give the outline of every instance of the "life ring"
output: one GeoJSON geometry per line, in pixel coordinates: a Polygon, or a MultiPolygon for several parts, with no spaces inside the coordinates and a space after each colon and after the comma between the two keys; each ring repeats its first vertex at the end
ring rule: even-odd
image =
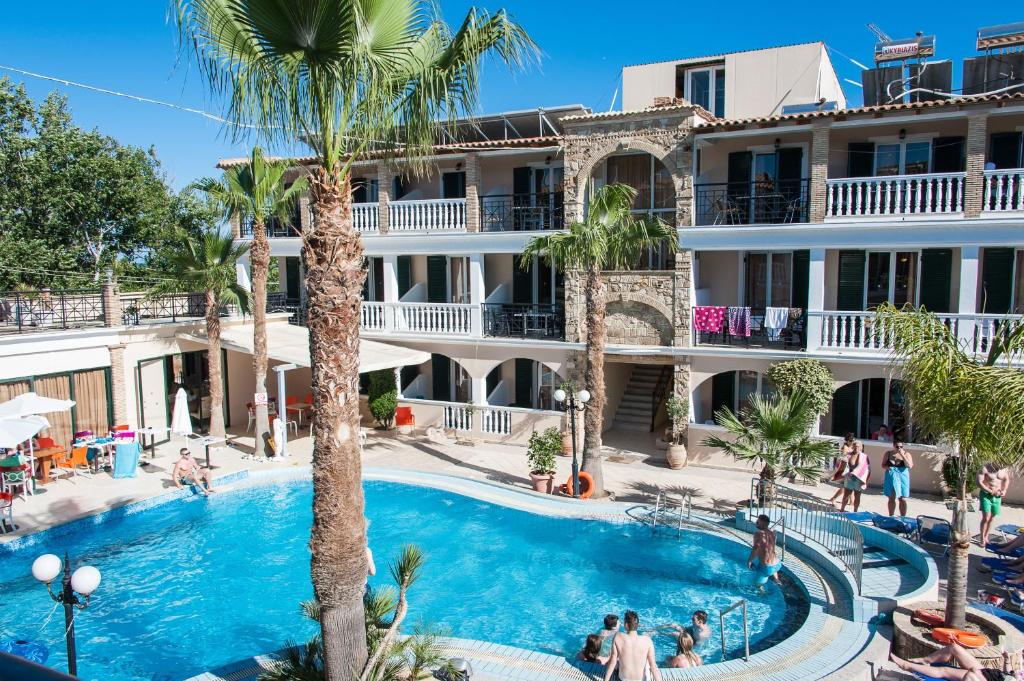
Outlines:
{"type": "Polygon", "coordinates": [[[945,644],[955,642],[966,648],[979,648],[989,644],[989,639],[983,634],[975,632],[971,632],[949,628],[937,627],[932,629],[932,636],[937,642],[945,644]]]}
{"type": "MultiPolygon", "coordinates": [[[[580,487],[580,498],[587,499],[591,497],[594,491],[594,482],[592,476],[588,473],[581,471],[578,475],[580,487]]],[[[560,491],[564,494],[572,496],[573,484],[573,479],[571,474],[566,483],[560,487],[560,491]]]]}

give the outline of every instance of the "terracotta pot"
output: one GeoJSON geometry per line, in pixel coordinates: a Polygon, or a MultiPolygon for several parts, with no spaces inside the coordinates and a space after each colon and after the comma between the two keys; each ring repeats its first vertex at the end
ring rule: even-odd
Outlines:
{"type": "Polygon", "coordinates": [[[670,468],[678,470],[684,468],[687,463],[688,453],[685,445],[681,444],[670,444],[667,450],[666,459],[670,468]]]}
{"type": "Polygon", "coordinates": [[[549,494],[553,493],[553,484],[554,476],[550,473],[538,474],[531,471],[530,476],[534,491],[549,494]]]}
{"type": "Polygon", "coordinates": [[[560,455],[568,457],[572,457],[572,435],[571,431],[564,431],[561,436],[561,443],[562,443],[560,455]]]}

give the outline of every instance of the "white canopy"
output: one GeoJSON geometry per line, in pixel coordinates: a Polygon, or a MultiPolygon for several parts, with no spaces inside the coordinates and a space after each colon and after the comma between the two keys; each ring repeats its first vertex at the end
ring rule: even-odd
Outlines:
{"type": "Polygon", "coordinates": [[[7,448],[13,448],[35,436],[41,431],[51,426],[45,417],[37,415],[31,415],[24,417],[14,417],[0,418],[0,447],[7,448]]]}
{"type": "MultiPolygon", "coordinates": [[[[281,323],[267,324],[267,336],[268,356],[272,359],[305,367],[310,367],[309,336],[307,328],[281,323]]],[[[430,353],[368,340],[360,339],[359,373],[363,373],[383,369],[422,364],[430,359],[430,353]]],[[[253,327],[248,324],[223,329],[221,338],[224,349],[252,354],[254,346],[253,327]]],[[[178,338],[206,345],[207,341],[205,334],[178,333],[178,338]]]]}
{"type": "Polygon", "coordinates": [[[179,388],[176,394],[174,403],[170,428],[171,433],[179,435],[191,435],[193,432],[189,410],[187,393],[184,388],[179,388]]]}
{"type": "Polygon", "coordinates": [[[26,416],[68,411],[75,405],[75,401],[52,398],[41,396],[34,392],[29,392],[20,395],[0,405],[0,419],[12,417],[16,418],[26,416]]]}

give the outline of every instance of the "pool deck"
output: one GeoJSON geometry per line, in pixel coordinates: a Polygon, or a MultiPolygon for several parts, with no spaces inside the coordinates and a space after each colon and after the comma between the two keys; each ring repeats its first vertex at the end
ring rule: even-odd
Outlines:
{"type": "MultiPolygon", "coordinates": [[[[20,531],[0,536],[0,545],[52,526],[168,494],[177,493],[169,478],[181,439],[157,447],[157,454],[134,479],[115,480],[108,474],[59,480],[39,489],[37,495],[15,501],[15,518],[20,531]]],[[[480,443],[473,446],[439,444],[417,436],[372,432],[364,453],[364,465],[377,476],[388,477],[388,471],[405,471],[452,476],[489,483],[480,487],[502,497],[501,486],[528,490],[524,448],[480,443]]],[[[731,517],[737,500],[747,498],[752,472],[693,467],[673,471],[650,453],[628,449],[613,441],[606,453],[615,457],[604,465],[606,487],[619,502],[651,504],[659,487],[692,494],[694,506],[712,520],[731,517]]],[[[834,641],[828,648],[833,660],[859,658],[857,663],[827,676],[831,678],[871,678],[867,662],[882,661],[887,651],[883,636],[872,636],[872,630],[823,605],[817,633],[834,641]]],[[[539,653],[530,653],[531,664],[515,668],[522,658],[493,645],[451,639],[448,643],[454,653],[467,648],[483,656],[477,675],[538,681],[588,678],[594,671],[566,663],[564,659],[538,660],[539,653]],[[544,665],[552,675],[541,674],[533,665],[544,665]]],[[[303,430],[289,445],[291,457],[281,462],[256,461],[245,456],[252,437],[238,436],[236,449],[213,449],[214,476],[231,479],[248,471],[251,476],[304,475],[312,456],[310,439],[303,430]]],[[[733,661],[680,674],[675,669],[669,678],[819,678],[823,668],[814,655],[801,664],[791,649],[785,667],[765,668],[748,677],[745,672],[754,670],[740,660],[735,669],[724,669],[733,661]],[[719,677],[716,667],[729,672],[719,677]]],[[[915,571],[906,565],[880,565],[865,576],[864,589],[899,600],[915,586],[915,571]]],[[[949,515],[939,499],[911,499],[911,514],[949,515]]],[[[865,493],[861,510],[885,512],[885,499],[876,493],[865,493]]],[[[1006,506],[999,521],[1024,524],[1024,508],[1006,506]]],[[[567,502],[529,493],[514,496],[530,498],[548,511],[567,502]]],[[[823,485],[802,487],[803,491],[828,499],[834,488],[823,485]]],[[[986,577],[971,569],[971,589],[987,587],[986,577]]],[[[558,458],[558,481],[569,476],[570,459],[558,458]]],[[[232,673],[198,678],[247,678],[241,666],[232,673]]],[[[575,504],[594,513],[607,503],[575,504]]],[[[808,642],[795,637],[777,647],[782,653],[786,644],[802,645],[808,642]]],[[[972,546],[972,568],[984,553],[972,546]]],[[[944,576],[945,560],[936,555],[940,576],[944,576]]],[[[824,591],[843,587],[825,584],[824,591]]],[[[204,453],[195,451],[202,462],[204,453]]]]}

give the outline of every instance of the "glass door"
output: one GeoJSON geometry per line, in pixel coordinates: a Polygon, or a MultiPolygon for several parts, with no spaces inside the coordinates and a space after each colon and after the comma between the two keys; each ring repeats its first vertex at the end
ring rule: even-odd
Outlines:
{"type": "Polygon", "coordinates": [[[865,291],[865,310],[871,310],[888,301],[898,307],[908,304],[917,305],[917,264],[918,252],[868,252],[865,291]]]}
{"type": "Polygon", "coordinates": [[[767,307],[789,307],[792,293],[792,253],[783,253],[752,252],[747,254],[746,279],[744,305],[754,310],[763,310],[767,307]]]}

